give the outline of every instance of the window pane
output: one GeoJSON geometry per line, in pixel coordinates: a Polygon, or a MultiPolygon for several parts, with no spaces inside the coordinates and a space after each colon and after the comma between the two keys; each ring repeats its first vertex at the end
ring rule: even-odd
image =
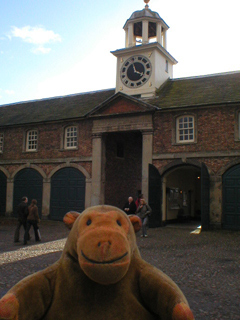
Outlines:
{"type": "Polygon", "coordinates": [[[27,136],[27,151],[35,151],[37,149],[37,145],[38,133],[36,130],[31,130],[33,131],[28,131],[27,136]]]}
{"type": "Polygon", "coordinates": [[[194,141],[194,118],[191,116],[183,116],[185,117],[178,118],[177,125],[177,131],[176,129],[177,135],[177,141],[185,142],[192,141],[190,142],[194,141]]]}
{"type": "Polygon", "coordinates": [[[76,148],[77,146],[77,128],[75,127],[68,127],[67,129],[66,127],[65,134],[65,148],[76,148]]]}

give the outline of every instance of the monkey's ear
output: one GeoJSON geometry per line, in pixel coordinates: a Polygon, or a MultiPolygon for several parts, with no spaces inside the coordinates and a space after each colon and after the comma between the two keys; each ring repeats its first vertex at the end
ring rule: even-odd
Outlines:
{"type": "Polygon", "coordinates": [[[68,229],[71,229],[76,219],[77,219],[80,214],[80,213],[73,211],[69,211],[71,212],[66,213],[63,219],[64,224],[66,225],[68,229]]]}
{"type": "Polygon", "coordinates": [[[140,229],[141,231],[142,223],[142,222],[140,218],[136,215],[130,215],[128,216],[133,226],[135,233],[137,233],[140,229]]]}

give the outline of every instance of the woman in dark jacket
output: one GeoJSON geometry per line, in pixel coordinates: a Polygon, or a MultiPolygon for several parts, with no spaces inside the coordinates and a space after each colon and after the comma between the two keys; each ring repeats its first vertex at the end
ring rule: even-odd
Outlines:
{"type": "Polygon", "coordinates": [[[141,199],[140,202],[140,204],[137,210],[137,215],[141,218],[142,222],[142,237],[147,237],[147,235],[146,231],[149,218],[150,213],[151,215],[152,210],[149,205],[148,205],[144,199],[141,199]]]}
{"type": "Polygon", "coordinates": [[[40,241],[38,233],[38,224],[40,220],[39,217],[38,213],[37,200],[33,199],[29,207],[28,206],[28,211],[27,224],[24,237],[24,245],[28,244],[27,243],[29,230],[30,230],[31,226],[33,226],[35,235],[35,239],[36,241],[40,241]]]}

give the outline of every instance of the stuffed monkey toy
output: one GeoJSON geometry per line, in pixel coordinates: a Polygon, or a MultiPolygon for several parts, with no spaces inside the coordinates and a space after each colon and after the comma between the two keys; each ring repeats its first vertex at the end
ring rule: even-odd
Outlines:
{"type": "Polygon", "coordinates": [[[0,319],[26,320],[130,320],[195,320],[189,306],[187,300],[177,285],[165,274],[142,259],[136,244],[135,232],[140,230],[142,221],[136,216],[128,216],[121,210],[115,207],[103,205],[88,208],[82,213],[70,212],[65,215],[64,220],[65,224],[71,229],[61,256],[57,262],[44,270],[31,275],[23,279],[12,288],[8,292],[0,301],[0,319]]]}

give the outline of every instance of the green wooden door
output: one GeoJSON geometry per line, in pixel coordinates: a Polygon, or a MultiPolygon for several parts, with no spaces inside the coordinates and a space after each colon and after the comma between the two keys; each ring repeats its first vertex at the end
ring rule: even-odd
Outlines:
{"type": "Polygon", "coordinates": [[[210,190],[210,182],[208,170],[205,164],[203,163],[202,162],[201,173],[201,221],[202,231],[205,231],[209,229],[209,219],[210,221],[209,214],[209,210],[210,190]]]}
{"type": "Polygon", "coordinates": [[[0,172],[0,215],[5,215],[6,209],[6,193],[7,179],[6,175],[1,171],[0,172]]]}
{"type": "Polygon", "coordinates": [[[223,176],[223,211],[222,228],[227,229],[240,230],[240,164],[228,170],[223,176]]]}
{"type": "Polygon", "coordinates": [[[40,218],[41,218],[42,210],[42,195],[43,183],[43,179],[40,173],[37,171],[31,168],[27,168],[22,170],[17,173],[14,179],[14,189],[13,204],[13,208],[14,216],[17,217],[17,212],[16,210],[17,206],[21,201],[22,197],[26,196],[27,198],[28,196],[28,204],[30,204],[32,199],[36,199],[37,201],[38,210],[40,218]]]}
{"type": "Polygon", "coordinates": [[[149,164],[149,194],[148,199],[149,199],[148,203],[152,210],[152,213],[149,220],[149,227],[153,228],[162,226],[162,212],[161,208],[162,202],[162,187],[161,176],[159,172],[156,167],[151,164],[149,164]]]}
{"type": "Polygon", "coordinates": [[[80,171],[75,168],[63,168],[56,172],[53,176],[51,180],[51,190],[50,213],[50,218],[53,220],[62,220],[65,214],[69,211],[73,211],[82,212],[85,208],[85,177],[80,171]]]}

